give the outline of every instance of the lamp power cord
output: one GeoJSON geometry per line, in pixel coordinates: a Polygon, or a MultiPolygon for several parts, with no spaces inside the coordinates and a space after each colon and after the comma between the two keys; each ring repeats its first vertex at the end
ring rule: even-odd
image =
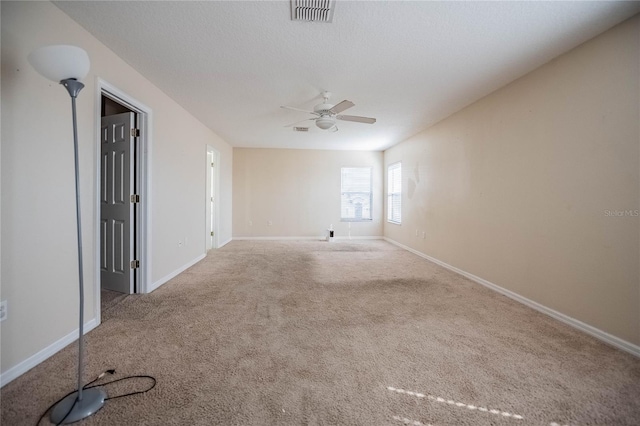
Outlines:
{"type": "MultiPolygon", "coordinates": [[[[132,375],[98,384],[94,384],[108,374],[113,375],[116,373],[116,369],[109,369],[100,374],[94,379],[83,386],[82,390],[98,387],[105,387],[112,384],[128,380],[137,379],[150,379],[152,382],[151,386],[144,390],[117,395],[105,398],[104,401],[126,397],[138,394],[143,394],[153,389],[156,385],[157,381],[153,376],[147,375],[132,375]]],[[[61,401],[73,393],[77,392],[77,389],[68,393],[52,404],[42,413],[36,424],[38,426],[50,410],[54,407],[61,401]]],[[[78,400],[77,400],[72,404],[64,418],[58,423],[55,425],[57,426],[63,423],[71,412],[78,400]]]]}

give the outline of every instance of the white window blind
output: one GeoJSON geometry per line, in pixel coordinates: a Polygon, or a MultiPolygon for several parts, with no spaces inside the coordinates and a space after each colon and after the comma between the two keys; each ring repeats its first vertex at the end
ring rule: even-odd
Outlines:
{"type": "Polygon", "coordinates": [[[372,202],[372,168],[368,167],[343,167],[341,170],[341,220],[346,221],[365,221],[372,220],[372,214],[371,210],[372,202]]]}
{"type": "Polygon", "coordinates": [[[388,166],[387,180],[387,205],[388,209],[387,214],[387,221],[394,223],[401,224],[401,204],[402,184],[401,163],[399,162],[388,166]]]}

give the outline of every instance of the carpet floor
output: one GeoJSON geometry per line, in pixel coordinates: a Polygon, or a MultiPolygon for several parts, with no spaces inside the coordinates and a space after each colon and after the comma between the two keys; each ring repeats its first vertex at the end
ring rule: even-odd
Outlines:
{"type": "MultiPolygon", "coordinates": [[[[384,241],[368,241],[235,241],[216,251],[151,294],[128,296],[110,309],[108,317],[86,336],[86,380],[91,380],[103,371],[114,367],[117,374],[104,376],[101,382],[143,373],[156,377],[157,386],[147,393],[109,400],[99,412],[81,423],[89,425],[370,425],[640,425],[640,360],[555,320],[384,241]]],[[[34,425],[48,406],[74,388],[77,345],[72,344],[1,389],[1,424],[6,425],[34,425]]],[[[147,388],[149,379],[137,379],[106,386],[109,397],[147,388]]]]}
{"type": "Polygon", "coordinates": [[[102,320],[105,320],[104,316],[108,313],[109,310],[125,299],[129,295],[105,289],[101,289],[101,299],[100,297],[101,305],[101,312],[102,320]]]}

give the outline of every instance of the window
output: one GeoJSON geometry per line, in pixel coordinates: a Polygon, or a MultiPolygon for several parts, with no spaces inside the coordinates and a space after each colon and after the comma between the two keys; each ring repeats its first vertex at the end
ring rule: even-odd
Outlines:
{"type": "Polygon", "coordinates": [[[401,222],[401,196],[402,190],[401,185],[402,181],[401,166],[401,161],[388,166],[387,179],[387,220],[390,222],[400,224],[401,222]]]}
{"type": "Polygon", "coordinates": [[[371,210],[372,202],[372,168],[368,167],[343,167],[341,170],[341,221],[367,221],[372,220],[372,214],[371,210]]]}

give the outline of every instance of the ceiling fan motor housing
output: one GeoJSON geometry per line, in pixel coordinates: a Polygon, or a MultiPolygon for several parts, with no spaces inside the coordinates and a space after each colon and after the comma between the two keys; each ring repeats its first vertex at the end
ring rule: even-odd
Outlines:
{"type": "Polygon", "coordinates": [[[314,107],[314,112],[318,113],[319,114],[331,114],[330,110],[334,105],[326,103],[321,103],[323,104],[319,104],[314,107]]]}

